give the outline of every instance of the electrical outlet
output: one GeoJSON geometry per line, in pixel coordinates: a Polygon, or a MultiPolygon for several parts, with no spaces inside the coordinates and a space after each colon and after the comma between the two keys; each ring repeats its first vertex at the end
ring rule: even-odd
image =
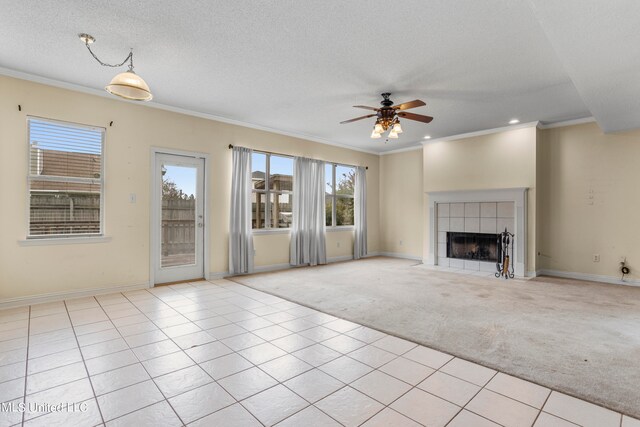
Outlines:
{"type": "Polygon", "coordinates": [[[130,193],[129,196],[129,202],[133,204],[134,203],[136,203],[137,199],[136,194],[134,193],[130,193]]]}
{"type": "Polygon", "coordinates": [[[400,246],[403,246],[403,240],[400,240],[399,243],[400,246]]]}
{"type": "Polygon", "coordinates": [[[337,247],[340,248],[340,242],[337,242],[337,247]]]}
{"type": "Polygon", "coordinates": [[[594,254],[593,257],[593,262],[600,262],[600,255],[598,254],[594,254]]]}

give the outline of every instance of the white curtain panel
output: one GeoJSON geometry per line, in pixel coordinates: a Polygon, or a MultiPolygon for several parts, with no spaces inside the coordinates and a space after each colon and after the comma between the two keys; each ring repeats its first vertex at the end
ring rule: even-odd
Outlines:
{"type": "Polygon", "coordinates": [[[367,255],[367,214],[366,209],[367,201],[366,180],[366,167],[356,167],[354,198],[354,223],[355,227],[354,246],[354,259],[359,259],[367,255]]]}
{"type": "Polygon", "coordinates": [[[325,179],[324,175],[325,167],[324,162],[306,158],[294,157],[293,203],[293,216],[290,253],[290,264],[295,266],[308,265],[326,264],[325,213],[325,179]]]}
{"type": "Polygon", "coordinates": [[[229,274],[236,274],[251,273],[253,269],[253,255],[252,218],[252,206],[251,193],[252,189],[251,168],[251,160],[252,150],[242,147],[233,147],[232,158],[232,179],[229,244],[229,274]]]}

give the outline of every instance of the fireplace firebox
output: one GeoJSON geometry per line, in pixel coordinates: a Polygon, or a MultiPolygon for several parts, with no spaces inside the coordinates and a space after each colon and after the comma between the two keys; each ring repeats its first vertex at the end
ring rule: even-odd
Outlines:
{"type": "Polygon", "coordinates": [[[496,262],[500,259],[498,240],[500,239],[498,234],[460,232],[447,232],[447,257],[451,258],[491,262],[496,262]]]}

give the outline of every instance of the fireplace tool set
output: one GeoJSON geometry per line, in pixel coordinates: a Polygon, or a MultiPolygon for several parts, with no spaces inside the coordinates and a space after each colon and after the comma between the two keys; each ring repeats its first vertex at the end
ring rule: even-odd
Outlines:
{"type": "Polygon", "coordinates": [[[505,228],[504,232],[501,233],[498,238],[498,246],[499,252],[498,261],[496,265],[497,272],[495,274],[496,278],[504,277],[505,279],[514,278],[514,267],[512,262],[513,258],[513,247],[515,235],[511,233],[505,228]]]}

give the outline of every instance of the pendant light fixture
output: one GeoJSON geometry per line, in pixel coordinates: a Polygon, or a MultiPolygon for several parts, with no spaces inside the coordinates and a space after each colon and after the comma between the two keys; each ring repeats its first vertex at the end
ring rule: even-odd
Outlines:
{"type": "Polygon", "coordinates": [[[138,75],[134,72],[133,59],[133,50],[131,50],[128,56],[120,64],[110,64],[102,62],[92,51],[90,45],[96,41],[95,38],[88,34],[82,33],[78,35],[85,44],[90,53],[99,64],[103,66],[116,68],[125,65],[128,61],[128,70],[124,72],[117,74],[105,88],[107,92],[125,99],[137,101],[147,101],[152,100],[153,96],[146,82],[138,75]]]}

